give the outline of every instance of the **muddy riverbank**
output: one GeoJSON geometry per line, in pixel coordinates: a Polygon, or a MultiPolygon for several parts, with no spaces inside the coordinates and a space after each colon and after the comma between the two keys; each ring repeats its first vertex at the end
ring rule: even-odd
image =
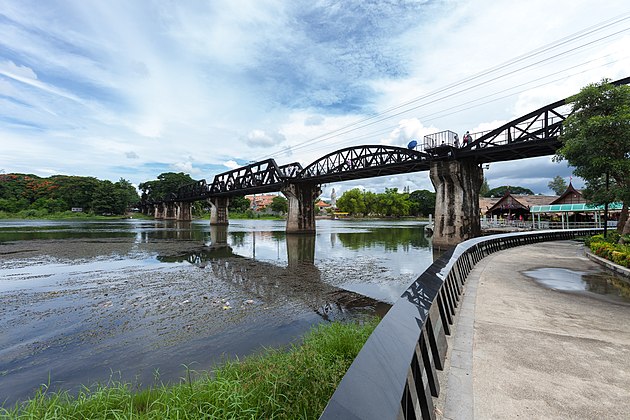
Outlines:
{"type": "Polygon", "coordinates": [[[184,376],[185,365],[198,370],[207,369],[224,357],[239,357],[259,351],[262,347],[285,345],[295,341],[314,324],[336,319],[356,319],[386,312],[390,305],[350,290],[357,285],[379,294],[399,283],[398,289],[416,273],[395,276],[386,258],[358,255],[349,264],[339,265],[347,260],[338,248],[335,254],[317,262],[282,258],[276,262],[264,256],[270,242],[264,242],[262,233],[254,250],[263,257],[256,261],[239,251],[238,240],[218,247],[199,240],[142,238],[137,235],[113,235],[109,237],[50,239],[0,240],[0,401],[10,404],[31,395],[38,386],[49,383],[51,389],[75,389],[80,385],[106,381],[111,377],[144,386],[156,380],[175,381],[184,376]]]}

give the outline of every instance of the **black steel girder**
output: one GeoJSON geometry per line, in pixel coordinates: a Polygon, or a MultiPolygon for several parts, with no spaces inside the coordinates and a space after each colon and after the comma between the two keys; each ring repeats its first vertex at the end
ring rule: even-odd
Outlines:
{"type": "Polygon", "coordinates": [[[374,145],[350,147],[333,152],[323,157],[304,168],[293,182],[310,182],[323,183],[381,176],[428,170],[429,168],[430,155],[414,150],[392,146],[374,145]]]}
{"type": "Polygon", "coordinates": [[[285,165],[279,167],[273,158],[262,161],[253,163],[246,166],[229,171],[216,175],[209,189],[209,196],[222,197],[229,196],[235,196],[275,191],[279,191],[287,179],[292,179],[302,168],[299,163],[293,163],[285,165]]]}

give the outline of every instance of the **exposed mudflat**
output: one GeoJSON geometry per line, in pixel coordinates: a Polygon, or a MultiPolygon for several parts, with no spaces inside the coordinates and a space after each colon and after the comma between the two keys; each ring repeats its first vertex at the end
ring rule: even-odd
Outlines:
{"type": "Polygon", "coordinates": [[[156,374],[163,380],[175,380],[183,375],[183,363],[195,369],[207,369],[224,354],[229,356],[249,354],[266,347],[295,341],[314,323],[337,318],[359,318],[365,315],[386,311],[388,306],[354,293],[342,290],[322,280],[320,271],[311,263],[296,263],[286,267],[239,257],[223,250],[204,247],[199,241],[164,240],[152,242],[132,242],[127,238],[32,240],[0,243],[0,361],[0,401],[11,403],[32,394],[37,385],[50,381],[53,388],[76,388],[80,383],[90,384],[110,377],[143,384],[151,382],[156,374]]]}

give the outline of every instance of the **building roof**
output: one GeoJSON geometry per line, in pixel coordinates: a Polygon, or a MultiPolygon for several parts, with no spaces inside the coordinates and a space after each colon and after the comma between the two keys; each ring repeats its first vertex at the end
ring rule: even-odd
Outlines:
{"type": "Polygon", "coordinates": [[[551,204],[566,204],[587,203],[583,196],[580,190],[575,189],[572,185],[572,182],[570,182],[566,190],[555,200],[551,204]]]}
{"type": "MultiPolygon", "coordinates": [[[[604,211],[604,205],[596,206],[586,203],[576,203],[574,204],[557,204],[534,206],[530,208],[530,213],[550,213],[573,212],[584,212],[584,213],[604,211]]],[[[621,210],[623,205],[620,203],[609,203],[608,208],[610,210],[621,210]]]]}
{"type": "Polygon", "coordinates": [[[247,195],[245,196],[253,205],[254,203],[256,208],[262,209],[270,206],[274,198],[278,196],[274,194],[257,194],[255,195],[247,195]]]}
{"type": "Polygon", "coordinates": [[[479,200],[479,206],[481,214],[483,215],[495,204],[501,199],[497,197],[480,197],[479,200]]]}
{"type": "Polygon", "coordinates": [[[508,193],[502,197],[491,207],[487,211],[487,213],[491,213],[497,210],[515,210],[519,209],[528,210],[533,206],[548,205],[559,197],[557,196],[529,195],[513,195],[508,193]]]}

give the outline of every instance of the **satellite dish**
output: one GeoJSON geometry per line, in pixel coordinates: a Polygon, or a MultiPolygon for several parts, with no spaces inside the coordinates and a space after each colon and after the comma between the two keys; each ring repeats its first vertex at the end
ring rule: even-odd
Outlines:
{"type": "Polygon", "coordinates": [[[411,140],[408,144],[408,149],[415,149],[417,146],[418,142],[415,140],[411,140]]]}

